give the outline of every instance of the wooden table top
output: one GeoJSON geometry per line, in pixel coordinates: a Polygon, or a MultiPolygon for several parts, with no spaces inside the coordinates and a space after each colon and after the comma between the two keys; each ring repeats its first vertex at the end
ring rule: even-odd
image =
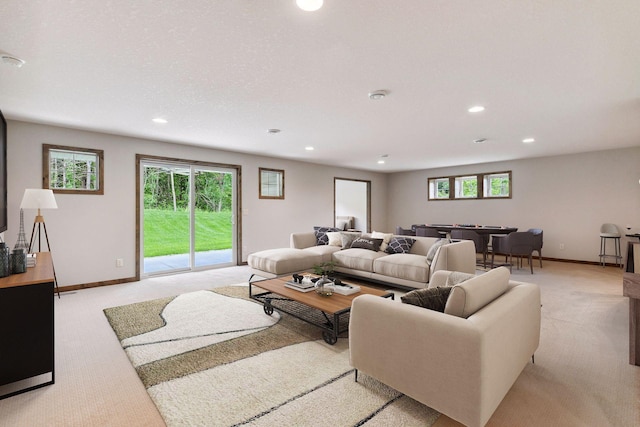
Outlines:
{"type": "MultiPolygon", "coordinates": [[[[301,303],[329,314],[333,314],[350,308],[353,299],[359,295],[368,294],[382,297],[391,295],[393,293],[356,283],[361,289],[357,294],[345,295],[335,293],[330,296],[321,296],[314,291],[306,292],[298,291],[284,286],[287,281],[293,281],[293,276],[285,276],[257,282],[252,282],[251,285],[271,292],[301,303]]],[[[344,284],[357,285],[353,282],[342,280],[344,284]]]]}
{"type": "Polygon", "coordinates": [[[39,252],[36,257],[36,266],[32,267],[28,267],[25,273],[13,274],[3,278],[0,278],[0,289],[43,283],[53,282],[54,280],[53,264],[50,252],[39,252]]]}

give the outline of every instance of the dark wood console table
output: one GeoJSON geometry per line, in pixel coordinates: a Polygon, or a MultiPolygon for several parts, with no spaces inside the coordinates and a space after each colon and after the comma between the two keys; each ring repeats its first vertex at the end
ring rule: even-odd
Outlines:
{"type": "Polygon", "coordinates": [[[634,273],[623,273],[623,295],[629,298],[629,363],[633,365],[640,366],[640,274],[634,273]]]}
{"type": "Polygon", "coordinates": [[[25,273],[11,275],[0,279],[0,399],[6,398],[54,383],[54,276],[52,259],[49,252],[37,253],[36,266],[27,268],[25,273]]]}

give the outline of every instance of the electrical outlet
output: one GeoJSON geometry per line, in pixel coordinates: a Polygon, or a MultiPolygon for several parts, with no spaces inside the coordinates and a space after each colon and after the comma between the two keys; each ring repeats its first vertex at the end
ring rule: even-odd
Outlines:
{"type": "Polygon", "coordinates": [[[122,258],[118,258],[117,260],[116,258],[116,267],[123,267],[124,265],[124,260],[122,258]]]}
{"type": "Polygon", "coordinates": [[[565,247],[564,243],[560,243],[559,248],[560,250],[564,250],[565,248],[565,247]]]}

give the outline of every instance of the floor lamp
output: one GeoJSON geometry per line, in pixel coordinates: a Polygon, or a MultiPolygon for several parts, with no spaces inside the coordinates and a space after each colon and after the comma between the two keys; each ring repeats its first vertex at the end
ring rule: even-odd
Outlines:
{"type": "MultiPolygon", "coordinates": [[[[57,209],[57,204],[52,190],[48,189],[26,189],[20,207],[23,209],[37,209],[38,211],[34,221],[28,252],[32,253],[36,237],[37,236],[38,249],[37,252],[41,252],[42,248],[42,230],[44,230],[44,235],[48,251],[51,252],[45,221],[41,213],[41,209],[57,209]]],[[[60,295],[55,271],[55,267],[53,267],[54,281],[59,299],[60,295]]]]}

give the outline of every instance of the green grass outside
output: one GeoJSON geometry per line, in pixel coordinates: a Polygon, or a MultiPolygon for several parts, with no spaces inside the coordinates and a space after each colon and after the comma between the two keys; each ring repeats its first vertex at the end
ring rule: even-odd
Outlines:
{"type": "MultiPolygon", "coordinates": [[[[189,212],[157,209],[144,209],[144,257],[150,257],[174,254],[189,253],[189,212]]],[[[214,212],[196,211],[196,231],[195,236],[196,252],[212,250],[227,249],[232,248],[232,235],[231,212],[214,212]]]]}

